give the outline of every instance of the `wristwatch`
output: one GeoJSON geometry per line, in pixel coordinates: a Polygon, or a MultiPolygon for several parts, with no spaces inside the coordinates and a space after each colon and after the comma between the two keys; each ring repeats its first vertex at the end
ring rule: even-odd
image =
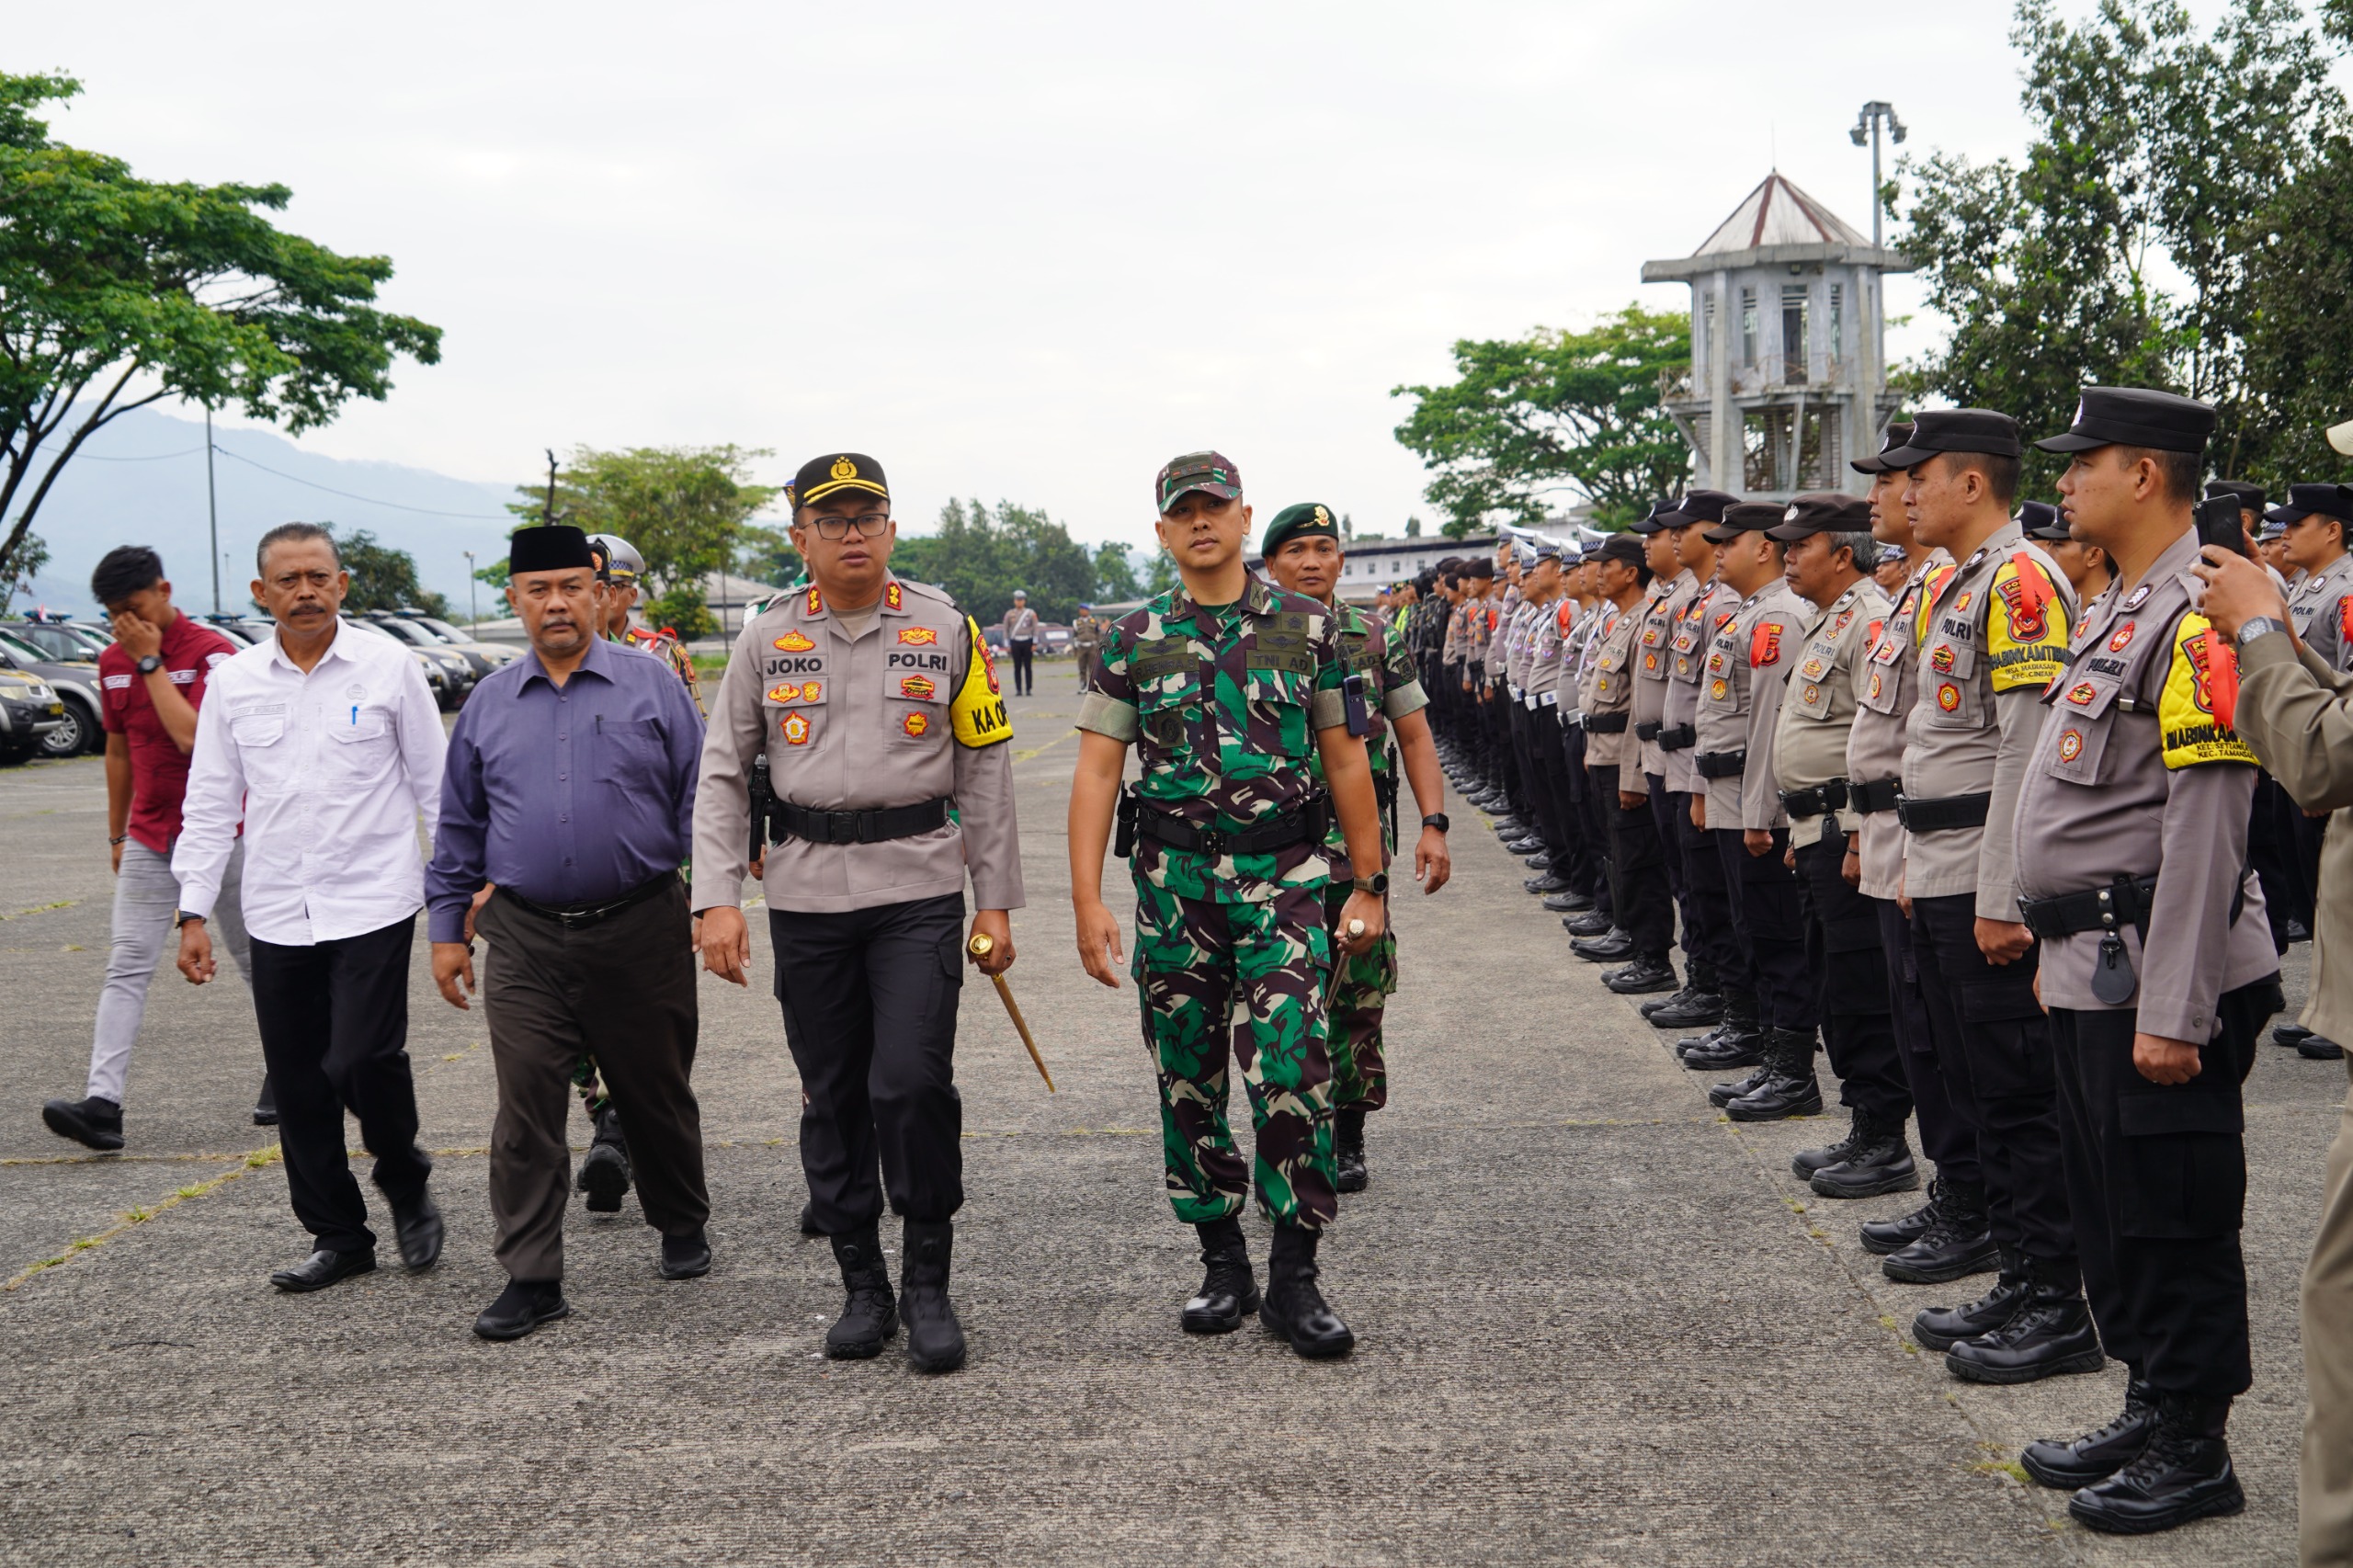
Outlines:
{"type": "Polygon", "coordinates": [[[205,923],[205,917],[192,915],[183,910],[176,909],[174,925],[176,929],[192,920],[200,923],[205,923]]]}
{"type": "Polygon", "coordinates": [[[140,658],[136,663],[135,667],[138,673],[142,676],[152,674],[161,667],[163,662],[158,654],[151,654],[140,658]]]}
{"type": "Polygon", "coordinates": [[[2243,622],[2235,640],[2238,646],[2243,647],[2250,642],[2266,635],[2288,630],[2279,619],[2268,617],[2254,617],[2243,622]]]}
{"type": "Polygon", "coordinates": [[[1353,879],[1353,886],[1356,891],[1384,896],[1389,887],[1389,877],[1385,871],[1369,877],[1358,876],[1353,879]]]}
{"type": "Polygon", "coordinates": [[[1450,820],[1445,812],[1437,812],[1425,815],[1421,820],[1421,825],[1427,828],[1434,827],[1443,835],[1450,831],[1450,820]]]}

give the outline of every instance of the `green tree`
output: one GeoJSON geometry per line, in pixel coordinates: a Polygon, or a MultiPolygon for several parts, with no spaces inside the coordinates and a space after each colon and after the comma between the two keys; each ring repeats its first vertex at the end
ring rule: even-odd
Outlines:
{"type": "Polygon", "coordinates": [[[1097,596],[1096,559],[1044,512],[1001,501],[994,510],[976,499],[964,503],[951,499],[942,509],[937,532],[915,537],[901,532],[892,566],[900,575],[940,585],[983,624],[1003,617],[1017,588],[1026,590],[1030,607],[1046,621],[1067,623],[1078,604],[1097,596]]]}
{"type": "Polygon", "coordinates": [[[2271,207],[2266,233],[2252,260],[2251,290],[2258,301],[2248,339],[2246,373],[2259,412],[2246,422],[2268,436],[2256,460],[2222,471],[2259,481],[2278,494],[2290,483],[2353,480],[2353,463],[2333,452],[2322,436],[2325,428],[2353,415],[2353,139],[2333,140],[2318,165],[2279,191],[2271,207]]]}
{"type": "Polygon", "coordinates": [[[1154,597],[1170,591],[1181,585],[1181,578],[1173,558],[1165,548],[1156,547],[1147,571],[1143,589],[1145,595],[1154,597]]]}
{"type": "Polygon", "coordinates": [[[380,542],[369,529],[342,529],[326,522],[344,568],[351,574],[351,584],[343,607],[349,613],[415,608],[438,619],[449,619],[451,609],[445,597],[421,586],[415,560],[408,551],[380,542]]]}
{"type": "Polygon", "coordinates": [[[1137,577],[1125,547],[1112,541],[1106,541],[1097,545],[1094,557],[1095,586],[1093,603],[1123,602],[1142,597],[1142,587],[1137,577]]]}
{"type": "Polygon", "coordinates": [[[19,575],[34,538],[29,529],[60,473],[96,432],[131,410],[173,396],[217,408],[233,405],[295,433],[330,422],[350,397],[384,398],[395,357],[438,361],[440,329],[375,307],[376,291],[393,273],[388,257],[343,256],[275,227],[263,214],[284,210],[292,193],[283,185],[163,183],[136,178],[125,161],[52,142],[38,109],[78,95],[81,84],[67,75],[0,75],[0,582],[19,575]]]}
{"type": "MultiPolygon", "coordinates": [[[[590,532],[616,534],[636,549],[646,564],[644,594],[647,618],[693,638],[717,627],[707,609],[702,579],[726,563],[732,568],[750,518],[779,492],[748,480],[753,460],[773,455],[767,449],[722,445],[711,447],[638,448],[617,451],[575,448],[554,484],[556,516],[590,532]]],[[[544,521],[550,495],[544,480],[517,486],[521,498],[506,509],[531,523],[544,521]]]]}
{"type": "Polygon", "coordinates": [[[803,575],[806,567],[799,551],[793,548],[787,528],[747,523],[740,533],[733,570],[740,574],[769,587],[781,588],[790,586],[803,575]]]}
{"type": "Polygon", "coordinates": [[[1688,316],[1681,312],[1654,312],[1633,303],[1580,333],[1540,328],[1518,340],[1458,341],[1452,349],[1459,380],[1446,386],[1397,386],[1391,395],[1414,398],[1415,409],[1394,435],[1435,472],[1425,495],[1452,519],[1444,532],[1460,539],[1500,513],[1505,520],[1535,524],[1555,508],[1542,498],[1566,488],[1592,502],[1600,519],[1628,521],[1643,514],[1653,497],[1672,492],[1690,472],[1689,449],[1660,404],[1661,374],[1687,369],[1691,361],[1688,316]]]}

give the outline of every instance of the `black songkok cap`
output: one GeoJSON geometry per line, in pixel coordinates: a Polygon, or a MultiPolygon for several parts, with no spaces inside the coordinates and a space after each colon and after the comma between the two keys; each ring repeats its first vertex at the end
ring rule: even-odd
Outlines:
{"type": "Polygon", "coordinates": [[[2059,453],[2086,451],[2111,445],[2194,453],[2202,452],[2217,423],[2213,408],[2188,398],[2154,389],[2087,387],[2083,390],[2069,431],[2034,443],[2042,450],[2059,453]]]}
{"type": "Polygon", "coordinates": [[[584,530],[569,524],[524,527],[510,536],[509,575],[536,572],[580,569],[596,570],[597,563],[584,530]]]}
{"type": "Polygon", "coordinates": [[[2022,455],[2023,448],[2018,422],[2007,415],[1987,409],[1964,408],[1924,411],[1915,417],[1910,437],[1904,446],[1881,451],[1878,460],[1889,469],[1909,469],[1940,453],[1955,452],[2015,458],[2022,455]]]}
{"type": "Polygon", "coordinates": [[[1868,501],[1840,493],[1814,493],[1797,496],[1786,508],[1778,526],[1766,529],[1769,537],[1788,543],[1821,533],[1868,533],[1870,524],[1870,510],[1868,501]]]}

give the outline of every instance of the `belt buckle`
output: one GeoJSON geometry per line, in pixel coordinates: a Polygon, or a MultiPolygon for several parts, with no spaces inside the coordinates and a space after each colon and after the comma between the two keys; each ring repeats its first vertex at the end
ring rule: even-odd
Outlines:
{"type": "Polygon", "coordinates": [[[858,821],[860,813],[855,811],[832,811],[826,812],[828,842],[838,844],[859,842],[858,821]]]}
{"type": "Polygon", "coordinates": [[[1213,828],[1206,828],[1199,831],[1199,852],[1213,861],[1224,858],[1226,846],[1226,835],[1213,828]]]}

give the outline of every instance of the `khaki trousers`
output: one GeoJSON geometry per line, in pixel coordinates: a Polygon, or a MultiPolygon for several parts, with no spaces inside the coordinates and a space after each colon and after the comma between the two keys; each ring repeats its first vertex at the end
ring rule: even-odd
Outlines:
{"type": "Polygon", "coordinates": [[[2301,1560],[2306,1568],[2353,1568],[2353,1095],[2349,1095],[2327,1161],[2327,1177],[2319,1229],[2303,1279],[2301,1324],[2308,1401],[2304,1427],[2299,1486],[2301,1560]]]}

